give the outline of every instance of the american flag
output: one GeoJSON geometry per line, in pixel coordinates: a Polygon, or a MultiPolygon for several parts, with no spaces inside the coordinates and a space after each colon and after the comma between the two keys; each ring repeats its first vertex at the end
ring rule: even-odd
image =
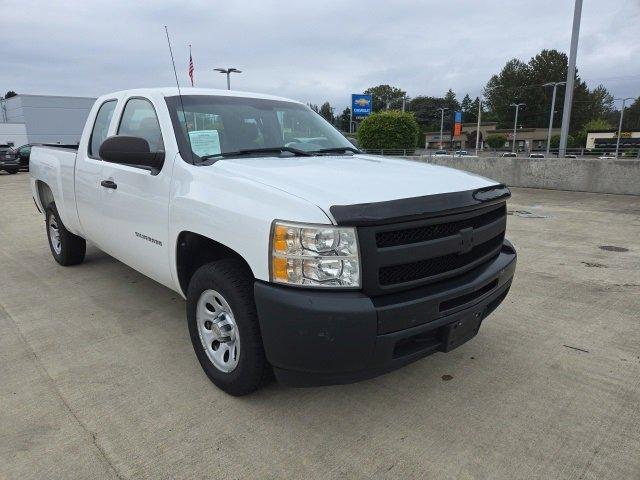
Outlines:
{"type": "Polygon", "coordinates": [[[193,79],[194,67],[191,52],[191,45],[190,48],[190,53],[189,64],[188,73],[191,81],[191,85],[193,88],[194,84],[194,77],[193,79]]]}

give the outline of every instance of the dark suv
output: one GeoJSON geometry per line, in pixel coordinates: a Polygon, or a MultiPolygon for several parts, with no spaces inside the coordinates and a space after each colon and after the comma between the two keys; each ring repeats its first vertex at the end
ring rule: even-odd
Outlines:
{"type": "Polygon", "coordinates": [[[2,144],[4,145],[0,145],[0,171],[3,170],[11,174],[17,173],[20,168],[20,163],[17,157],[17,151],[10,145],[2,144]]]}

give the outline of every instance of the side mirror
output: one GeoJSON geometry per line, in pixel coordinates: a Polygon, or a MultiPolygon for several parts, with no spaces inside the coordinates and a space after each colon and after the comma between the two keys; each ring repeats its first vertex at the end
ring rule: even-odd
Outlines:
{"type": "Polygon", "coordinates": [[[99,149],[99,155],[103,160],[115,163],[144,167],[159,171],[162,167],[165,155],[164,151],[152,152],[146,139],[138,137],[119,135],[109,137],[104,140],[99,149]]]}

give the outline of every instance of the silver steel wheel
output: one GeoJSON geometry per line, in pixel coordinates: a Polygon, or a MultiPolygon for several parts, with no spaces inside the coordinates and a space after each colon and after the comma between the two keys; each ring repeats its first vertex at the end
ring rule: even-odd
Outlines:
{"type": "Polygon", "coordinates": [[[217,369],[226,373],[232,372],[238,365],[240,353],[240,336],[233,313],[227,301],[219,292],[210,289],[202,292],[198,301],[196,314],[197,328],[202,345],[210,360],[217,369]]]}
{"type": "Polygon", "coordinates": [[[52,213],[49,217],[48,225],[49,235],[52,247],[56,254],[60,255],[62,250],[61,246],[61,242],[59,228],[55,217],[52,213]]]}

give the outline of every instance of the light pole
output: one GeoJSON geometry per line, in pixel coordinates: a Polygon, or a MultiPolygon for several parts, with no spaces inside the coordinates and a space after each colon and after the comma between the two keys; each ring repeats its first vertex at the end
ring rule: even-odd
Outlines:
{"type": "Polygon", "coordinates": [[[617,134],[617,138],[615,154],[615,158],[619,157],[618,156],[620,140],[621,136],[621,132],[626,101],[629,100],[633,100],[633,97],[626,97],[628,98],[616,99],[618,100],[622,100],[622,106],[620,114],[619,125],[618,131],[617,134]]]}
{"type": "Polygon", "coordinates": [[[228,69],[220,68],[215,68],[214,71],[217,71],[223,74],[226,74],[227,84],[227,89],[230,90],[230,74],[233,73],[241,73],[243,72],[233,67],[231,68],[226,68],[228,69]]]}
{"type": "Polygon", "coordinates": [[[516,152],[516,138],[517,124],[519,108],[526,105],[523,103],[513,103],[509,105],[512,106],[516,108],[515,113],[514,127],[513,134],[513,145],[512,152],[516,152]]]}
{"type": "Polygon", "coordinates": [[[475,150],[476,152],[476,156],[480,155],[479,154],[479,142],[480,130],[481,120],[482,104],[482,100],[479,96],[478,98],[479,102],[477,120],[476,142],[475,150]]]}
{"type": "Polygon", "coordinates": [[[550,143],[553,123],[556,95],[556,90],[558,85],[565,85],[566,81],[562,82],[549,82],[544,84],[543,86],[553,86],[552,102],[551,106],[551,110],[549,123],[547,141],[546,154],[549,155],[550,151],[550,143]]]}
{"type": "Polygon", "coordinates": [[[573,23],[567,74],[561,131],[560,142],[558,156],[563,157],[565,156],[572,104],[576,67],[576,59],[578,43],[582,4],[582,0],[575,0],[573,23]]]}
{"type": "Polygon", "coordinates": [[[440,136],[439,141],[440,139],[440,149],[442,149],[443,148],[442,143],[443,132],[443,128],[444,112],[449,109],[447,108],[442,108],[442,107],[437,109],[441,111],[441,121],[440,136]]]}

